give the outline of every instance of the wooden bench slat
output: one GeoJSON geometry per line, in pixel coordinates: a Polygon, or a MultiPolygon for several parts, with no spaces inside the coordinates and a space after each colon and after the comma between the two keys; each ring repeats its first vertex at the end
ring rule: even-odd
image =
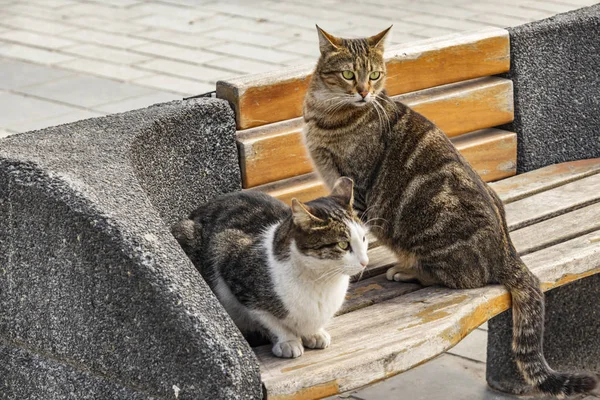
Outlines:
{"type": "MultiPolygon", "coordinates": [[[[314,393],[303,388],[320,388],[319,395],[331,395],[353,389],[396,374],[411,368],[449,349],[477,326],[510,307],[510,297],[504,288],[496,285],[478,289],[460,291],[434,287],[421,290],[336,317],[328,329],[332,337],[332,345],[326,350],[307,350],[301,358],[290,360],[277,359],[270,354],[270,346],[255,349],[260,362],[263,380],[267,388],[269,399],[315,399],[314,393]]],[[[524,261],[542,281],[544,290],[565,284],[579,278],[600,272],[600,230],[525,256],[524,261]]]]}
{"type": "MultiPolygon", "coordinates": [[[[491,181],[508,177],[516,174],[516,147],[517,139],[515,133],[496,129],[485,129],[451,139],[455,145],[485,181],[491,181]]],[[[311,200],[319,196],[326,195],[328,191],[321,181],[316,175],[309,174],[304,176],[292,178],[273,183],[252,188],[252,190],[261,190],[289,204],[291,203],[291,199],[295,197],[302,201],[311,200]]]]}
{"type": "Polygon", "coordinates": [[[388,281],[384,273],[370,278],[364,279],[357,282],[353,283],[349,289],[344,303],[338,314],[339,315],[354,311],[381,302],[422,289],[422,286],[416,283],[405,283],[392,281],[388,281]]]}
{"type": "MultiPolygon", "coordinates": [[[[450,137],[511,122],[514,118],[513,97],[513,86],[510,80],[494,77],[485,77],[438,87],[395,97],[433,121],[450,137]]],[[[302,138],[303,122],[301,118],[273,124],[238,132],[237,136],[242,176],[243,187],[248,188],[311,172],[312,166],[302,138]]]]}
{"type": "Polygon", "coordinates": [[[292,178],[253,188],[249,190],[259,190],[279,199],[289,205],[293,197],[303,202],[327,195],[329,191],[320,178],[315,174],[308,174],[306,175],[292,178]]]}
{"type": "Polygon", "coordinates": [[[531,253],[593,231],[600,230],[600,202],[599,202],[553,218],[511,232],[510,235],[519,254],[523,255],[531,253]]]}
{"type": "Polygon", "coordinates": [[[493,77],[485,77],[423,90],[394,97],[428,118],[444,131],[450,138],[466,133],[507,123],[514,120],[513,91],[512,81],[503,78],[493,77]]]}
{"type": "MultiPolygon", "coordinates": [[[[455,82],[507,72],[510,65],[509,36],[505,29],[494,28],[487,28],[479,31],[456,34],[394,47],[385,52],[385,56],[388,72],[388,82],[387,87],[389,95],[395,95],[455,82]]],[[[308,65],[275,72],[248,76],[217,82],[217,97],[228,100],[232,105],[235,111],[238,130],[273,123],[301,116],[303,99],[315,65],[308,65]]],[[[315,47],[317,42],[315,33],[315,47]]]]}
{"type": "Polygon", "coordinates": [[[575,161],[551,165],[506,179],[491,183],[489,184],[496,192],[503,201],[506,204],[516,201],[536,193],[551,189],[594,174],[600,173],[600,158],[575,161]]]}
{"type": "Polygon", "coordinates": [[[584,178],[525,198],[508,204],[505,206],[507,217],[507,222],[510,230],[516,230],[533,224],[600,201],[599,197],[600,189],[600,174],[596,174],[584,178]]]}

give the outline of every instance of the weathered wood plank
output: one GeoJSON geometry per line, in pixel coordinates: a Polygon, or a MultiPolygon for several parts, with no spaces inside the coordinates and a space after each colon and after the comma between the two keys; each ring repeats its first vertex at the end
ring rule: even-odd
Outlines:
{"type": "Polygon", "coordinates": [[[507,204],[526,197],[594,174],[600,173],[600,158],[581,160],[551,165],[506,179],[491,183],[489,184],[496,192],[506,205],[507,204]]]}
{"type": "Polygon", "coordinates": [[[513,85],[511,80],[495,77],[484,77],[419,91],[393,97],[429,118],[451,138],[465,133],[496,126],[513,121],[514,117],[513,94],[513,85]]]}
{"type": "Polygon", "coordinates": [[[451,139],[455,146],[467,160],[484,181],[489,182],[509,177],[516,174],[517,136],[515,133],[497,129],[484,129],[451,139]]]}
{"type": "MultiPolygon", "coordinates": [[[[269,399],[318,399],[308,388],[321,388],[320,395],[347,391],[391,376],[411,368],[447,350],[482,323],[510,307],[510,296],[501,286],[490,286],[485,288],[461,291],[434,287],[421,290],[336,317],[328,329],[332,337],[332,345],[326,350],[307,351],[302,357],[292,360],[277,359],[271,355],[269,347],[257,348],[256,352],[261,365],[262,377],[267,389],[269,399]]],[[[545,290],[600,272],[600,230],[525,256],[524,261],[541,280],[545,290]]]]}
{"type": "Polygon", "coordinates": [[[542,249],[600,229],[600,202],[576,210],[511,232],[511,237],[519,254],[523,255],[538,251],[542,249]]]}
{"type": "Polygon", "coordinates": [[[388,281],[384,273],[376,276],[358,281],[352,284],[349,289],[344,303],[338,314],[339,315],[354,311],[381,302],[422,289],[422,286],[416,283],[404,283],[392,281],[388,281]]]}
{"type": "Polygon", "coordinates": [[[600,193],[600,174],[596,174],[584,178],[510,203],[505,206],[507,217],[507,222],[510,230],[516,230],[533,224],[565,213],[600,201],[598,194],[600,193]]]}
{"type": "Polygon", "coordinates": [[[318,197],[327,195],[329,191],[318,176],[315,174],[307,174],[305,175],[276,182],[270,184],[259,186],[249,189],[250,190],[259,190],[279,199],[289,205],[294,197],[303,202],[312,200],[318,197]]]}
{"type": "MultiPolygon", "coordinates": [[[[455,82],[507,72],[510,64],[509,39],[507,30],[496,28],[487,28],[479,31],[455,34],[398,46],[386,51],[385,56],[388,72],[387,90],[390,95],[396,95],[455,82]]],[[[280,71],[231,79],[217,82],[217,97],[228,100],[235,110],[238,130],[299,117],[302,113],[302,102],[315,65],[307,65],[280,71]]]]}
{"type": "MultiPolygon", "coordinates": [[[[516,148],[517,138],[515,133],[496,129],[485,129],[451,139],[455,145],[485,181],[492,181],[514,175],[516,171],[516,148]]],[[[261,190],[289,204],[291,203],[291,199],[295,197],[302,201],[311,200],[328,192],[319,178],[313,174],[308,174],[300,177],[291,178],[270,184],[255,187],[250,190],[261,190]]]]}
{"type": "MultiPolygon", "coordinates": [[[[513,102],[513,86],[510,80],[494,77],[487,77],[443,86],[395,97],[398,100],[411,107],[431,120],[451,138],[465,133],[496,126],[512,121],[514,117],[513,102]]],[[[268,125],[237,132],[237,138],[241,164],[243,187],[248,188],[311,172],[312,166],[301,135],[303,123],[301,117],[293,120],[268,125]]]]}

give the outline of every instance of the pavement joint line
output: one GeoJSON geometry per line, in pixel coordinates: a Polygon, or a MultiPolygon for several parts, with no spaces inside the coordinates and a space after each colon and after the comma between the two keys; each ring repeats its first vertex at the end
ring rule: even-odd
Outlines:
{"type": "Polygon", "coordinates": [[[464,356],[456,354],[451,352],[452,350],[452,348],[451,348],[442,353],[443,354],[444,354],[466,360],[480,364],[486,365],[486,362],[482,362],[482,361],[464,356]]]}
{"type": "MultiPolygon", "coordinates": [[[[121,102],[125,100],[134,100],[134,99],[148,96],[150,94],[141,94],[143,95],[138,95],[130,98],[114,101],[109,101],[109,102],[96,105],[93,107],[103,107],[109,105],[111,105],[117,102],[121,102]]],[[[165,90],[161,90],[161,92],[166,92],[177,96],[181,96],[181,101],[184,97],[184,96],[178,93],[174,92],[169,92],[165,90]]],[[[96,111],[95,109],[90,111],[98,112],[102,112],[106,114],[105,112],[97,110],[96,111]]],[[[158,91],[158,89],[154,88],[155,89],[158,91]]],[[[175,99],[173,100],[177,100],[179,99],[175,99]]]]}
{"type": "MultiPolygon", "coordinates": [[[[186,5],[179,3],[166,2],[159,0],[155,0],[151,2],[153,3],[160,4],[177,8],[186,9],[194,9],[199,7],[186,5]]],[[[135,3],[134,5],[130,5],[125,7],[130,9],[135,7],[137,6],[135,3]]]]}
{"type": "MultiPolygon", "coordinates": [[[[148,93],[140,95],[130,96],[125,97],[105,103],[92,105],[92,108],[82,106],[72,103],[70,103],[54,99],[50,99],[42,96],[19,91],[18,88],[4,90],[7,93],[49,102],[58,104],[74,108],[85,111],[88,111],[107,114],[104,112],[93,108],[94,107],[100,107],[114,102],[135,99],[133,98],[142,97],[149,94],[148,93]]],[[[73,76],[65,76],[51,81],[42,82],[31,85],[22,86],[22,88],[28,88],[59,81],[73,76]]],[[[158,90],[156,87],[149,86],[133,82],[127,82],[127,83],[151,89],[158,90]]],[[[124,82],[102,76],[102,78],[120,83],[124,83],[124,82]]],[[[179,92],[170,92],[176,95],[181,95],[179,92]]],[[[88,75],[95,76],[88,73],[80,73],[83,75],[88,75]]],[[[162,92],[169,92],[167,89],[163,89],[162,92]]],[[[66,114],[54,115],[58,117],[66,114]]]]}
{"type": "MultiPolygon", "coordinates": [[[[72,46],[72,44],[66,45],[62,47],[44,47],[40,45],[34,44],[28,42],[20,41],[13,39],[0,38],[0,42],[11,44],[15,44],[23,46],[32,47],[34,48],[52,52],[60,52],[60,50],[67,47],[72,46]]],[[[31,31],[27,31],[20,29],[18,30],[30,33],[34,33],[42,35],[42,33],[38,32],[31,31]]],[[[54,36],[60,39],[67,39],[69,38],[59,37],[55,35],[54,36]]],[[[14,29],[10,31],[16,31],[14,29]]],[[[81,44],[80,42],[76,44],[81,44]]]]}
{"type": "MultiPolygon", "coordinates": [[[[85,111],[99,112],[99,111],[89,108],[75,104],[62,101],[54,99],[50,99],[45,97],[35,95],[18,91],[18,90],[11,89],[7,91],[8,93],[24,97],[40,100],[74,108],[85,111]]],[[[54,116],[58,117],[69,113],[63,114],[58,114],[54,116]]],[[[119,99],[119,101],[127,99],[125,98],[119,99]]],[[[47,83],[49,82],[44,82],[47,83]]]]}
{"type": "MultiPolygon", "coordinates": [[[[103,30],[90,26],[75,25],[66,19],[59,20],[65,25],[73,28],[73,30],[79,30],[84,29],[98,32],[135,38],[130,33],[103,30]]],[[[6,12],[12,15],[36,19],[47,22],[57,23],[56,19],[49,17],[46,18],[17,11],[10,10],[6,12]]],[[[9,30],[23,30],[29,32],[41,34],[41,32],[32,30],[25,27],[16,28],[8,26],[9,30]]],[[[68,39],[77,42],[79,40],[61,36],[62,33],[71,32],[70,30],[65,32],[49,34],[63,39],[68,39]]],[[[78,14],[73,17],[81,17],[86,16],[97,17],[101,19],[108,19],[104,17],[90,14],[78,14]]],[[[149,26],[140,25],[140,28],[147,28],[147,30],[151,30],[153,28],[149,26]]],[[[0,22],[0,25],[5,27],[7,26],[0,22]]],[[[78,42],[80,43],[93,43],[91,42],[78,42]]],[[[155,15],[153,14],[148,14],[146,16],[155,15]]],[[[86,4],[85,2],[80,4],[86,4]]]]}
{"type": "MultiPolygon", "coordinates": [[[[142,71],[152,73],[148,76],[157,75],[168,76],[177,78],[187,80],[191,82],[203,83],[212,85],[216,84],[216,80],[203,80],[192,78],[188,76],[177,75],[177,74],[154,69],[146,69],[137,67],[133,67],[136,69],[142,71]]],[[[132,83],[136,83],[137,80],[144,79],[144,77],[141,77],[127,82],[132,83]]],[[[218,71],[224,71],[224,70],[212,68],[218,71]]],[[[193,64],[191,65],[195,66],[198,64],[193,64]]],[[[137,83],[140,85],[142,84],[137,83]]]]}

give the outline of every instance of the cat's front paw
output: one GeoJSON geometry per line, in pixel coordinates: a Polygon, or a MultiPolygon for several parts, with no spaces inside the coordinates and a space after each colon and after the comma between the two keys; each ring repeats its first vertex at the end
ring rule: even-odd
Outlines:
{"type": "Polygon", "coordinates": [[[405,269],[402,268],[398,265],[396,265],[391,267],[387,270],[386,275],[387,280],[391,281],[406,282],[413,282],[418,281],[418,277],[416,275],[409,272],[405,269]]]}
{"type": "Polygon", "coordinates": [[[321,328],[318,332],[308,336],[303,336],[302,339],[304,346],[313,349],[322,349],[326,348],[330,345],[331,341],[331,337],[328,332],[321,328]]]}
{"type": "Polygon", "coordinates": [[[275,343],[272,349],[273,354],[278,357],[283,358],[296,358],[300,356],[304,353],[304,349],[302,344],[298,339],[292,340],[279,342],[275,343]]]}

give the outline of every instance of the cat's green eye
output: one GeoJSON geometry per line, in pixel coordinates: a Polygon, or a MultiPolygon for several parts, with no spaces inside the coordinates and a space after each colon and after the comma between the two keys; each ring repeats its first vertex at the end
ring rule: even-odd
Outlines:
{"type": "Polygon", "coordinates": [[[351,70],[347,70],[342,72],[342,75],[345,79],[350,80],[354,79],[354,72],[350,71],[351,70]]]}
{"type": "Polygon", "coordinates": [[[380,78],[381,74],[379,71],[375,71],[370,74],[370,80],[376,80],[380,78]]]}
{"type": "Polygon", "coordinates": [[[341,241],[343,242],[338,242],[338,246],[343,250],[344,250],[348,249],[349,245],[350,244],[346,241],[341,241]]]}

